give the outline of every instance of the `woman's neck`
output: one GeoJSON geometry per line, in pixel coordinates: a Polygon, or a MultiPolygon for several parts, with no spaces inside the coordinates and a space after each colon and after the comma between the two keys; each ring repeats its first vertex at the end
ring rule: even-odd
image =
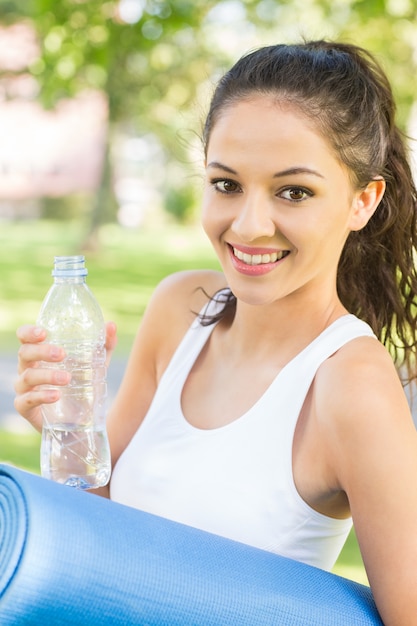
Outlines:
{"type": "Polygon", "coordinates": [[[332,298],[324,305],[322,300],[296,303],[290,302],[286,299],[263,306],[255,306],[237,300],[235,316],[231,322],[225,321],[223,339],[227,341],[232,350],[236,350],[241,353],[242,358],[247,358],[247,355],[257,356],[275,354],[278,347],[282,352],[296,353],[308,344],[333,322],[341,316],[348,313],[338,298],[332,298]]]}

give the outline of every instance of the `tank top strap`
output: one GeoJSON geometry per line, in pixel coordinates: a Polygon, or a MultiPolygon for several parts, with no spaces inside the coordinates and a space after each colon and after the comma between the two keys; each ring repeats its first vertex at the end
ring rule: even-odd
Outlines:
{"type": "Polygon", "coordinates": [[[165,384],[167,379],[175,372],[179,374],[181,378],[185,380],[191,368],[195,362],[203,347],[208,340],[216,325],[216,321],[208,325],[202,325],[200,320],[205,316],[215,315],[222,310],[225,302],[223,295],[228,293],[228,290],[224,289],[217,294],[216,299],[212,299],[203,307],[177,347],[171,360],[160,381],[160,386],[165,384]]]}
{"type": "MultiPolygon", "coordinates": [[[[286,365],[281,371],[263,397],[265,408],[275,403],[275,408],[270,410],[284,411],[287,416],[285,429],[288,437],[292,439],[296,423],[310,387],[321,364],[351,340],[363,336],[376,337],[369,325],[349,313],[339,318],[328,327],[286,365]],[[273,398],[275,402],[271,402],[273,398]]],[[[288,447],[289,459],[291,454],[288,447]]]]}
{"type": "Polygon", "coordinates": [[[370,326],[355,316],[350,314],[346,314],[338,319],[329,326],[289,362],[284,369],[292,370],[296,368],[299,381],[305,377],[309,378],[310,373],[314,375],[320,365],[333,354],[351,340],[363,336],[368,336],[376,338],[370,326]]]}

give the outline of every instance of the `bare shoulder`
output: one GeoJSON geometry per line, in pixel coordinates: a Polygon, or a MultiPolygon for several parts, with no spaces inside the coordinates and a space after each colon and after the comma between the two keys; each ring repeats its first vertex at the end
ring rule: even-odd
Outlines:
{"type": "Polygon", "coordinates": [[[350,420],[355,419],[355,415],[359,415],[368,407],[374,410],[366,412],[370,419],[377,409],[380,419],[387,413],[383,408],[395,403],[397,407],[396,416],[403,408],[408,414],[408,407],[403,389],[398,374],[391,357],[387,350],[379,341],[372,337],[364,336],[355,339],[349,342],[323,363],[316,376],[315,387],[318,398],[342,420],[346,418],[350,420]]]}
{"type": "Polygon", "coordinates": [[[202,270],[198,271],[184,271],[171,274],[164,278],[156,287],[148,303],[138,329],[131,353],[130,361],[136,363],[140,361],[145,362],[157,372],[161,373],[164,369],[184,335],[208,299],[226,284],[223,276],[220,272],[202,270]]]}
{"type": "Polygon", "coordinates": [[[169,319],[169,330],[175,341],[186,331],[208,300],[212,296],[219,290],[227,286],[223,273],[209,270],[190,270],[175,273],[168,276],[161,281],[156,288],[151,298],[148,306],[147,317],[152,317],[152,325],[155,329],[159,323],[165,327],[169,319]]]}
{"type": "Polygon", "coordinates": [[[417,578],[415,564],[417,557],[417,539],[415,533],[415,521],[417,517],[417,432],[413,422],[405,394],[390,355],[378,341],[369,337],[361,337],[348,343],[321,366],[314,384],[315,407],[314,412],[319,432],[320,452],[325,459],[333,482],[347,497],[365,566],[375,599],[385,624],[417,624],[417,597],[415,593],[417,578]],[[390,595],[393,571],[396,576],[396,595],[390,595]]]}
{"type": "Polygon", "coordinates": [[[398,437],[400,432],[410,431],[414,428],[408,403],[397,371],[390,354],[379,341],[371,337],[359,337],[349,342],[323,363],[318,370],[314,385],[314,392],[317,412],[323,429],[323,434],[331,438],[330,445],[342,444],[340,450],[342,459],[344,453],[351,455],[355,446],[363,446],[376,445],[375,432],[381,437],[380,444],[383,445],[382,436],[388,440],[391,436],[398,437]],[[348,444],[353,445],[351,450],[348,444]]]}
{"type": "Polygon", "coordinates": [[[349,342],[321,365],[316,375],[313,388],[313,403],[318,436],[323,446],[323,453],[331,470],[332,480],[341,489],[347,492],[362,480],[362,476],[368,473],[369,466],[377,467],[381,458],[387,458],[387,449],[392,455],[392,462],[397,462],[401,450],[406,450],[411,444],[412,454],[417,454],[417,437],[408,402],[397,371],[390,355],[384,346],[373,337],[360,337],[349,342]]]}
{"type": "Polygon", "coordinates": [[[169,301],[171,306],[183,310],[196,309],[200,310],[207,301],[207,296],[211,296],[219,290],[227,286],[224,275],[220,272],[212,270],[189,270],[174,273],[164,278],[156,288],[152,299],[152,303],[155,307],[164,306],[169,301]]]}
{"type": "Polygon", "coordinates": [[[156,368],[159,373],[158,378],[165,368],[184,335],[210,297],[226,286],[225,278],[221,272],[206,270],[192,270],[174,273],[168,276],[161,281],[156,288],[151,298],[140,326],[137,339],[142,349],[147,345],[155,360],[156,368]]]}

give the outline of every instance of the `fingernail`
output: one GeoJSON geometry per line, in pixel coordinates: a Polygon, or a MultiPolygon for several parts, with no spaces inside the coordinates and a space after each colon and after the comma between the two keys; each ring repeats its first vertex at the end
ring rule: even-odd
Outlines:
{"type": "Polygon", "coordinates": [[[60,347],[56,346],[51,346],[50,353],[51,358],[54,359],[60,359],[62,356],[62,351],[60,347]]]}
{"type": "Polygon", "coordinates": [[[35,337],[40,337],[43,331],[44,330],[40,327],[36,327],[33,329],[33,333],[35,337]]]}
{"type": "Polygon", "coordinates": [[[56,382],[59,384],[65,384],[69,382],[69,377],[67,372],[63,371],[58,371],[55,376],[56,378],[56,382]]]}

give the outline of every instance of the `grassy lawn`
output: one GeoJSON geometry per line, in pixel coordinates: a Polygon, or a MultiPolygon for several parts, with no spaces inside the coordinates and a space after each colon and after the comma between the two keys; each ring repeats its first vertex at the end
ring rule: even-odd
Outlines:
{"type": "MultiPolygon", "coordinates": [[[[150,294],[162,277],[176,270],[198,268],[218,268],[218,264],[206,239],[198,227],[186,228],[173,227],[149,230],[145,232],[126,230],[114,225],[108,225],[100,232],[100,246],[96,252],[85,252],[87,266],[89,270],[88,283],[100,302],[106,319],[117,322],[119,339],[117,353],[123,355],[127,353],[150,294]]],[[[77,223],[36,221],[32,222],[2,223],[0,229],[0,269],[2,280],[0,295],[0,345],[3,352],[15,353],[17,349],[15,330],[20,324],[35,322],[43,298],[52,282],[51,273],[54,256],[77,254],[84,236],[81,226],[77,223]]],[[[34,472],[39,472],[39,435],[5,432],[0,430],[0,461],[5,461],[34,472]]],[[[334,570],[338,574],[366,584],[367,582],[355,535],[351,533],[334,570]]]]}
{"type": "Polygon", "coordinates": [[[38,474],[39,472],[39,458],[40,436],[37,432],[25,434],[0,430],[0,461],[4,463],[9,463],[22,469],[38,474]]]}
{"type": "MultiPolygon", "coordinates": [[[[114,320],[118,324],[119,352],[127,352],[148,299],[155,285],[166,275],[176,270],[196,268],[219,268],[206,237],[199,228],[185,229],[173,227],[143,232],[123,229],[115,225],[107,225],[100,233],[100,247],[97,252],[85,253],[87,266],[89,271],[88,283],[100,302],[106,319],[114,320]]],[[[51,273],[54,256],[78,254],[84,237],[83,231],[79,225],[66,222],[37,222],[2,223],[0,229],[0,270],[2,278],[2,286],[0,296],[0,344],[3,350],[16,351],[15,329],[20,324],[35,321],[43,298],[52,283],[51,273]]]]}

